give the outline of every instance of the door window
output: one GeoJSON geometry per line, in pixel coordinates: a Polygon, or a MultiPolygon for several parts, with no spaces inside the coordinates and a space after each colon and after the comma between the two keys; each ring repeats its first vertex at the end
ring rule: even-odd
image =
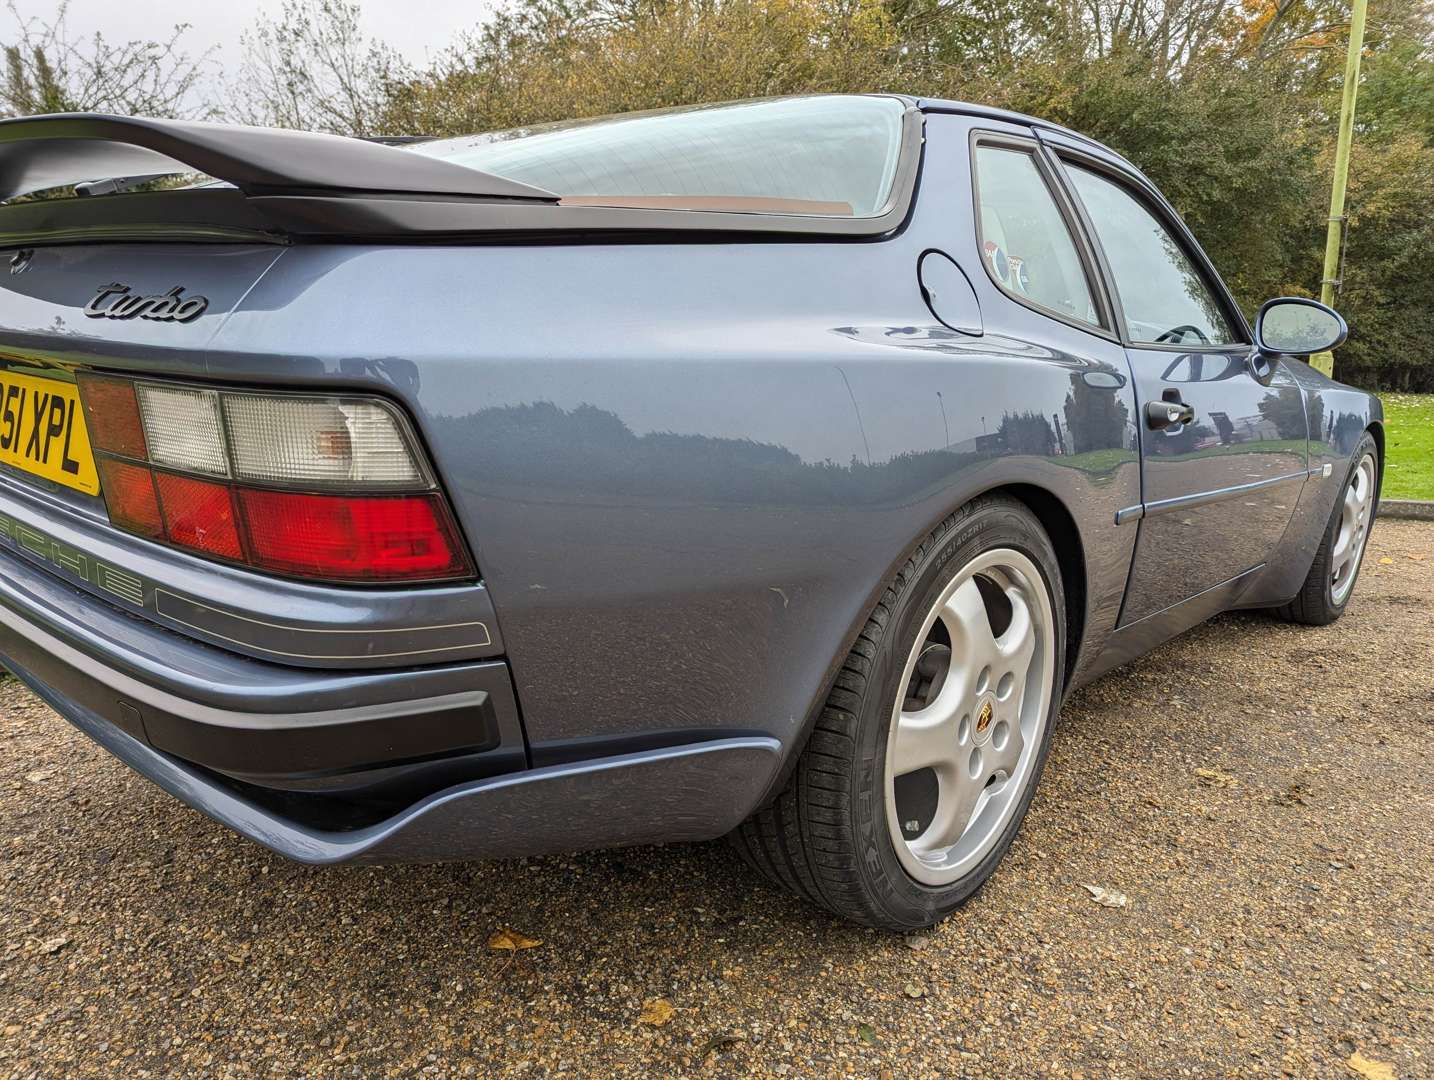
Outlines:
{"type": "Polygon", "coordinates": [[[1078,250],[1066,222],[1031,152],[979,144],[974,152],[980,241],[984,263],[995,282],[1011,295],[1069,319],[1093,326],[1102,325],[1078,250]]]}
{"type": "Polygon", "coordinates": [[[1069,175],[1101,242],[1124,312],[1130,341],[1179,345],[1233,345],[1240,340],[1226,317],[1214,291],[1175,238],[1141,202],[1120,185],[1084,168],[1068,166],[1069,175]]]}

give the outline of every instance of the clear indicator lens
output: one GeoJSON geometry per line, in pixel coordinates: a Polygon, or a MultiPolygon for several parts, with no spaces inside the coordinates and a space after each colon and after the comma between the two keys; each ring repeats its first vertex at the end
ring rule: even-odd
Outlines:
{"type": "Polygon", "coordinates": [[[150,462],[190,472],[228,476],[228,467],[220,428],[218,396],[214,391],[156,386],[141,384],[136,387],[150,462]]]}
{"type": "Polygon", "coordinates": [[[264,482],[375,487],[425,487],[425,480],[392,413],[377,402],[224,393],[223,404],[237,477],[264,482]]]}

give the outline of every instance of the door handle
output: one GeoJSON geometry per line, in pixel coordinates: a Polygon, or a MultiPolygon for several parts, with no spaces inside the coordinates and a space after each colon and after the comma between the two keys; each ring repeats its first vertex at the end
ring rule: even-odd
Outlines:
{"type": "Polygon", "coordinates": [[[1165,400],[1148,402],[1145,408],[1146,422],[1151,429],[1158,430],[1190,423],[1195,419],[1195,409],[1177,399],[1172,401],[1165,400]]]}

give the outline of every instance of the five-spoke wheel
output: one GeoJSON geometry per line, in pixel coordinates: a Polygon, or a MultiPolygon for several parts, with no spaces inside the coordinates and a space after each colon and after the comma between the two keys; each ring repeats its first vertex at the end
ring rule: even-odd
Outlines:
{"type": "Polygon", "coordinates": [[[1349,595],[1359,568],[1373,511],[1376,486],[1377,469],[1374,455],[1367,453],[1360,460],[1346,486],[1340,509],[1339,526],[1331,553],[1330,584],[1333,604],[1342,605],[1349,595]]]}
{"type": "Polygon", "coordinates": [[[1377,508],[1380,472],[1378,446],[1372,434],[1366,431],[1359,441],[1319,546],[1314,554],[1304,583],[1292,601],[1274,610],[1287,620],[1313,626],[1327,625],[1341,616],[1349,602],[1359,571],[1377,508]]]}
{"type": "Polygon", "coordinates": [[[1017,833],[1041,774],[1063,685],[1066,613],[1061,561],[1046,529],[1028,506],[1005,494],[981,496],[954,512],[923,540],[884,590],[841,669],[786,787],[735,832],[734,841],[750,863],[769,877],[848,918],[897,931],[929,926],[970,897],[994,871],[1017,833]]]}
{"type": "MultiPolygon", "coordinates": [[[[949,516],[921,542],[882,593],[839,672],[787,784],[732,835],[748,862],[773,880],[847,918],[898,931],[931,925],[965,901],[988,879],[1013,841],[1039,780],[1064,682],[1067,608],[1062,561],[1043,523],[1030,508],[1005,493],[978,497],[949,516]]],[[[1361,437],[1300,593],[1278,610],[1293,621],[1320,626],[1340,617],[1352,591],[1378,504],[1379,450],[1372,433],[1361,437]]]]}
{"type": "Polygon", "coordinates": [[[925,616],[902,675],[887,745],[887,819],[897,854],[908,873],[927,885],[943,885],[964,876],[988,854],[1003,833],[1028,778],[1050,711],[1055,646],[1051,597],[1038,568],[1026,555],[1009,547],[986,550],[956,571],[925,616]]]}

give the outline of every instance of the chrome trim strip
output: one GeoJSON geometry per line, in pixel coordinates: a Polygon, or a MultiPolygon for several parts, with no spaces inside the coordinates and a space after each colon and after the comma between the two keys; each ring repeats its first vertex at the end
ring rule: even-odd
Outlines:
{"type": "Polygon", "coordinates": [[[1143,517],[1149,517],[1170,512],[1202,506],[1294,482],[1304,482],[1309,474],[1307,469],[1296,472],[1240,485],[1145,503],[1143,517]]]}
{"type": "Polygon", "coordinates": [[[1116,525],[1121,525],[1129,521],[1137,521],[1144,517],[1147,509],[1143,503],[1121,509],[1116,512],[1114,521],[1116,525]]]}
{"type": "Polygon", "coordinates": [[[14,616],[5,620],[9,629],[63,663],[84,673],[93,680],[124,699],[213,727],[235,727],[285,729],[299,724],[314,726],[372,721],[482,705],[486,692],[479,690],[462,691],[425,697],[303,712],[264,713],[226,709],[177,695],[112,667],[68,643],[15,610],[14,616]]]}

